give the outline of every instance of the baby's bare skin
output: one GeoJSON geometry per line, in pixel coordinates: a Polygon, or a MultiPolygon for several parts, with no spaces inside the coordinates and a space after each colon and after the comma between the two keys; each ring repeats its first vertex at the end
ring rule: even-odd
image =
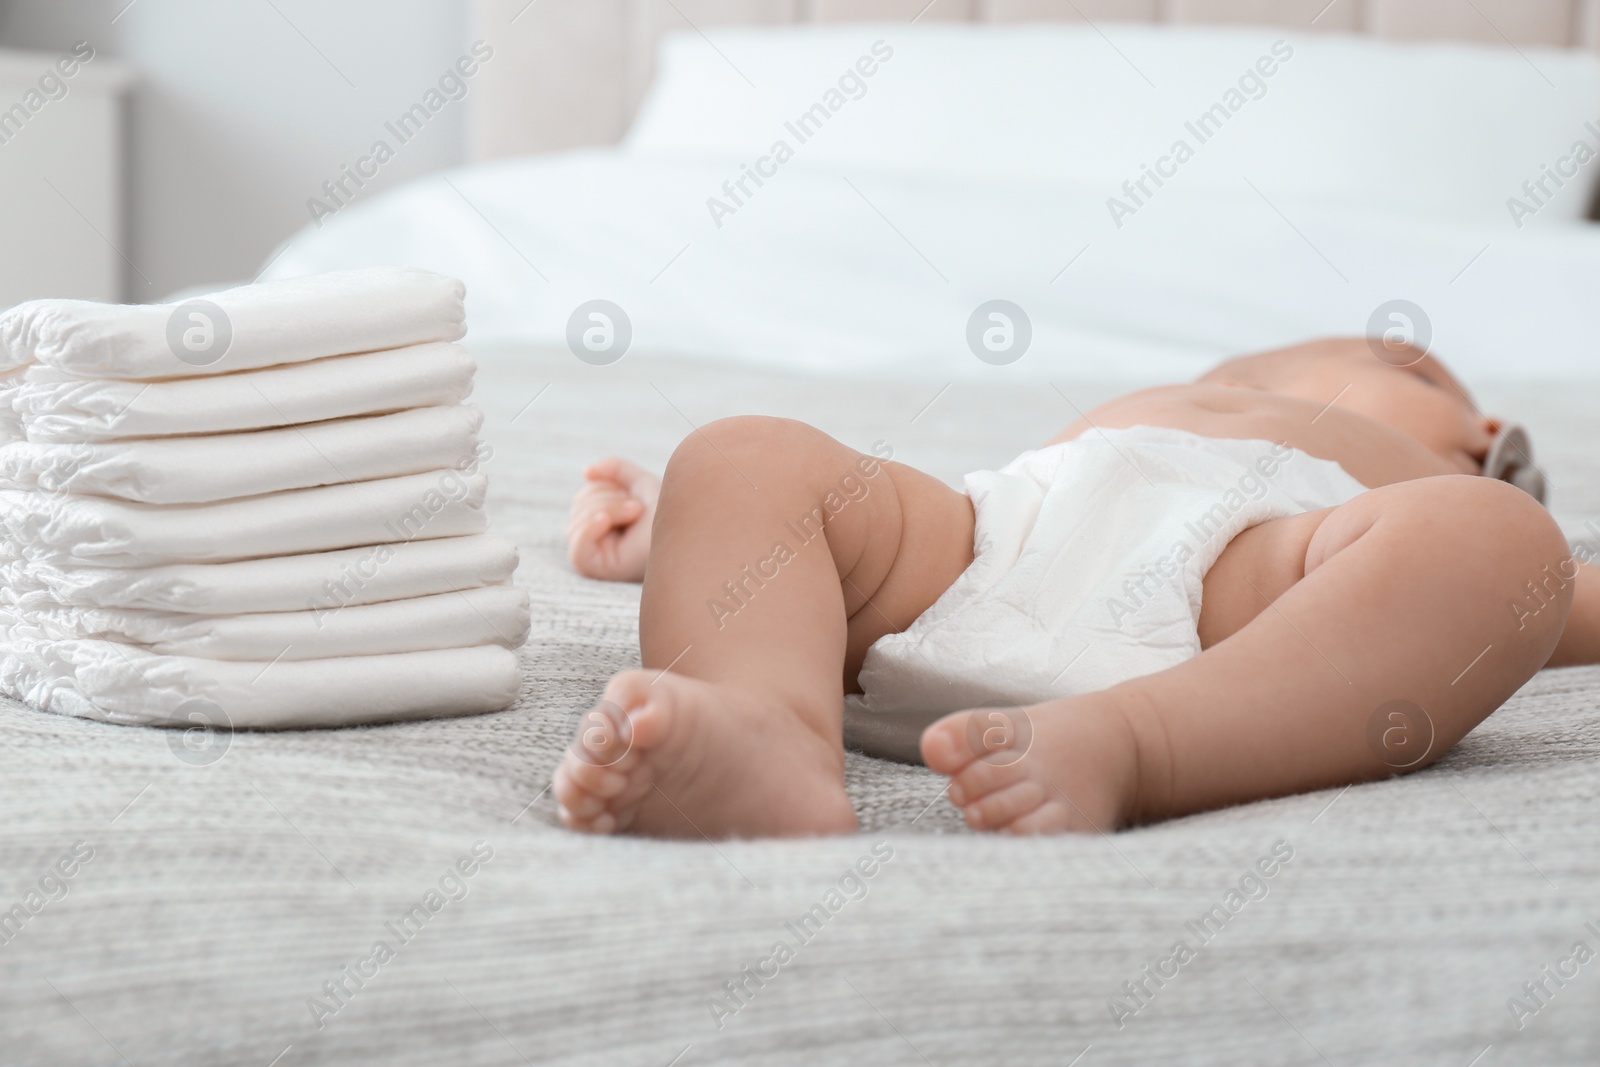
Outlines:
{"type": "MultiPolygon", "coordinates": [[[[1027,755],[972,748],[972,718],[986,709],[944,717],[922,735],[925,762],[951,778],[949,794],[973,827],[1022,833],[1101,829],[1395,773],[1366,742],[1370,714],[1391,699],[1426,708],[1437,738],[1421,766],[1444,753],[1544,664],[1600,660],[1600,585],[1587,567],[1538,614],[1518,618],[1506,605],[1568,553],[1550,516],[1520,490],[1477,476],[1497,426],[1431,356],[1402,369],[1377,361],[1364,340],[1335,340],[1231,360],[1191,384],[1144,389],[1090,411],[1055,442],[1113,427],[1161,425],[1212,437],[1274,440],[1338,463],[1372,490],[1341,506],[1262,523],[1234,538],[1205,577],[1199,657],[1107,690],[1001,713],[1032,728],[1027,755]]],[[[590,577],[645,581],[641,612],[642,670],[619,673],[553,782],[565,825],[585,831],[717,836],[843,832],[856,824],[842,784],[842,705],[871,643],[917,619],[973,560],[971,500],[919,471],[863,455],[798,422],[749,418],[715,422],[683,442],[661,483],[620,460],[597,465],[576,500],[569,537],[574,565],[590,577]],[[718,627],[704,603],[852,473],[867,488],[738,613],[737,626],[718,627]]]]}

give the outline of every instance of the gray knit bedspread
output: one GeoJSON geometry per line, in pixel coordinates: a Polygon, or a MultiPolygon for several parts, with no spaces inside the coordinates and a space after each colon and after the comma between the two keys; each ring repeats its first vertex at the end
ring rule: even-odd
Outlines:
{"type": "MultiPolygon", "coordinates": [[[[833,382],[631,355],[612,367],[588,367],[565,353],[480,352],[494,528],[519,541],[535,618],[516,707],[478,718],[327,731],[237,734],[217,761],[180,760],[170,731],[112,726],[0,705],[0,1064],[501,1065],[900,1064],[1593,1064],[1600,1059],[1600,878],[1600,668],[1544,671],[1433,769],[1388,781],[1260,803],[1110,835],[1018,841],[968,833],[928,770],[850,755],[846,777],[862,823],[858,836],[798,841],[665,842],[581,837],[558,828],[547,783],[578,718],[612,672],[637,664],[635,587],[580,580],[564,564],[565,511],[582,463],[614,451],[659,466],[691,426],[736,413],[784,414],[812,422],[861,449],[885,441],[899,458],[951,480],[1033,446],[1115,388],[1082,374],[1045,386],[1007,379],[833,382]]],[[[1484,388],[1486,402],[1532,426],[1569,537],[1600,517],[1599,389],[1484,388]]]]}

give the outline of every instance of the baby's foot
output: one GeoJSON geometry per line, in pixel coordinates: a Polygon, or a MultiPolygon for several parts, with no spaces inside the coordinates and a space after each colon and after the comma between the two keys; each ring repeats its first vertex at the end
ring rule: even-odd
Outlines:
{"type": "Polygon", "coordinates": [[[972,828],[1020,834],[1113,831],[1132,814],[1137,786],[1137,756],[1133,732],[1116,706],[1090,696],[1055,700],[1026,708],[980,709],[947,715],[927,728],[921,736],[921,752],[928,767],[952,778],[947,793],[972,828]]]}
{"type": "Polygon", "coordinates": [[[826,742],[782,702],[668,672],[635,669],[614,676],[598,706],[585,719],[553,782],[563,824],[572,829],[600,833],[627,831],[656,836],[701,837],[808,835],[854,831],[857,821],[842,783],[842,747],[826,742]]]}

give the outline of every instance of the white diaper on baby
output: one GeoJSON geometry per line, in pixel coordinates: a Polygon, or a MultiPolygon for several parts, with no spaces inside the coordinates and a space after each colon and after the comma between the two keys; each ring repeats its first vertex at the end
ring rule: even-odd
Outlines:
{"type": "Polygon", "coordinates": [[[904,632],[883,637],[868,650],[859,678],[863,693],[845,701],[846,742],[871,754],[917,761],[919,735],[929,723],[950,712],[973,707],[1022,705],[1100,689],[1175,665],[1197,654],[1203,577],[1233,536],[1260,522],[1341,504],[1367,490],[1339,466],[1269,441],[1213,439],[1165,428],[1136,427],[1102,431],[1020,456],[1000,471],[969,474],[964,481],[976,511],[975,562],[904,632]]]}

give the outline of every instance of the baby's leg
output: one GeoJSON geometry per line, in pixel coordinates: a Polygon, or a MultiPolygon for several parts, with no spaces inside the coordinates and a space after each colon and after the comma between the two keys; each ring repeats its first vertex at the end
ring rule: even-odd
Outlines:
{"type": "Polygon", "coordinates": [[[1553,602],[1561,584],[1570,577],[1572,592],[1571,608],[1560,641],[1546,666],[1566,666],[1600,663],[1600,566],[1592,562],[1581,564],[1573,559],[1561,568],[1552,567],[1551,572],[1531,579],[1532,589],[1526,589],[1522,610],[1532,613],[1543,613],[1547,605],[1553,602]]]}
{"type": "Polygon", "coordinates": [[[1442,755],[1546,663],[1562,632],[1571,599],[1570,586],[1533,616],[1516,611],[1526,583],[1567,558],[1566,546],[1552,519],[1531,497],[1507,484],[1469,476],[1445,476],[1380,487],[1336,508],[1268,522],[1235,538],[1206,577],[1200,631],[1205,652],[1173,668],[1094,693],[1008,713],[1025,729],[978,732],[973,722],[1006,722],[1004,711],[963,712],[938,721],[923,734],[922,750],[930,767],[952,776],[951,797],[974,826],[1023,832],[1100,829],[1399,773],[1425,765],[1442,755]],[[969,737],[991,738],[999,753],[978,753],[969,737]],[[1032,746],[1018,759],[1016,738],[1028,736],[1032,746]]]}
{"type": "Polygon", "coordinates": [[[972,561],[973,515],[969,499],[925,474],[854,451],[801,422],[754,417],[723,420],[695,432],[678,448],[664,474],[642,594],[640,628],[643,669],[616,676],[556,776],[555,789],[567,826],[601,832],[627,829],[670,836],[795,834],[847,831],[856,823],[842,784],[842,692],[852,686],[866,648],[885,633],[903,629],[929,606],[972,561]]]}

